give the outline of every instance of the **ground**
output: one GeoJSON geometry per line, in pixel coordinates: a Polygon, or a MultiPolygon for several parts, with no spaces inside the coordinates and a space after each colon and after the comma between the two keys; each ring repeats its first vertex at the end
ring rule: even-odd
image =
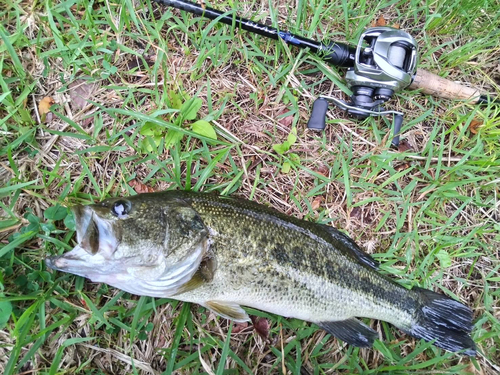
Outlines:
{"type": "MultiPolygon", "coordinates": [[[[494,105],[479,107],[469,102],[440,99],[409,90],[401,91],[386,106],[405,113],[401,148],[390,148],[390,120],[372,118],[360,122],[331,107],[325,132],[319,134],[305,129],[313,101],[319,94],[347,98],[343,69],[333,67],[305,51],[147,1],[11,1],[0,7],[0,140],[0,368],[6,374],[139,374],[198,373],[221,374],[452,373],[495,374],[500,372],[500,233],[499,177],[500,173],[500,109],[494,105]],[[382,264],[382,270],[407,286],[423,286],[459,299],[474,310],[473,336],[479,352],[475,359],[452,354],[406,336],[386,323],[367,321],[381,336],[373,349],[356,349],[335,339],[313,325],[252,310],[252,314],[263,319],[255,323],[261,333],[269,323],[269,337],[263,338],[250,326],[245,328],[217,317],[199,306],[130,295],[108,286],[45,269],[44,258],[70,249],[74,244],[74,223],[65,206],[140,192],[166,189],[189,189],[239,195],[273,207],[289,215],[335,226],[348,234],[382,264]]],[[[410,32],[419,44],[419,67],[495,96],[500,94],[500,6],[492,1],[398,1],[386,2],[326,1],[233,2],[221,0],[210,5],[317,40],[336,40],[354,44],[363,30],[378,21],[410,32]]]]}

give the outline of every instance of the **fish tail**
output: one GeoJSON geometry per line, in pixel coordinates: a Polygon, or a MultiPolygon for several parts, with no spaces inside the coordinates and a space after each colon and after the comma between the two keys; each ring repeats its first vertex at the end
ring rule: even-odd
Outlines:
{"type": "Polygon", "coordinates": [[[417,307],[413,324],[409,329],[402,329],[412,336],[427,341],[434,341],[434,345],[452,352],[457,352],[462,351],[464,355],[475,356],[476,352],[475,344],[469,335],[472,329],[472,311],[465,305],[446,296],[429,290],[416,287],[412,290],[417,293],[417,307]]]}

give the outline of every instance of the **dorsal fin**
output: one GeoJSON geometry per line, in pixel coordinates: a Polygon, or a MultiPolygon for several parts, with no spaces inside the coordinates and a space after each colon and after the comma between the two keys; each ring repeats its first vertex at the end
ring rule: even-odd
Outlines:
{"type": "Polygon", "coordinates": [[[376,270],[379,268],[379,263],[366,253],[349,237],[347,235],[332,227],[327,225],[321,225],[331,236],[333,245],[337,247],[341,251],[345,253],[350,255],[358,260],[363,264],[367,266],[376,270]]]}

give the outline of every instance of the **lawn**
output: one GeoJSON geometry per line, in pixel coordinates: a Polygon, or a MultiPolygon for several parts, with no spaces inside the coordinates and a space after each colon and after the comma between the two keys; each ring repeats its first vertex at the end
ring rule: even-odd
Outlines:
{"type": "MultiPolygon", "coordinates": [[[[391,148],[390,119],[372,118],[360,122],[333,108],[329,111],[326,131],[318,133],[305,129],[313,102],[319,94],[346,98],[345,70],[327,65],[319,57],[272,40],[147,1],[11,0],[0,6],[0,372],[6,374],[356,374],[381,373],[406,374],[500,374],[500,105],[475,106],[467,102],[441,99],[409,90],[398,93],[386,106],[405,113],[401,148],[391,148]],[[74,220],[67,207],[140,192],[185,189],[241,196],[270,206],[289,215],[333,226],[346,232],[381,264],[382,271],[407,286],[425,287],[460,300],[474,310],[473,338],[479,351],[475,359],[454,354],[411,338],[384,322],[366,321],[384,340],[377,340],[373,349],[358,349],[333,338],[314,325],[249,309],[261,326],[270,325],[268,337],[261,337],[252,326],[241,327],[198,306],[171,300],[135,296],[102,284],[46,269],[45,257],[62,253],[75,246],[74,220]]],[[[500,96],[500,3],[493,1],[321,1],[238,2],[219,0],[209,5],[316,40],[333,40],[355,43],[362,32],[377,21],[409,31],[418,43],[421,68],[496,96],[500,96]]]]}

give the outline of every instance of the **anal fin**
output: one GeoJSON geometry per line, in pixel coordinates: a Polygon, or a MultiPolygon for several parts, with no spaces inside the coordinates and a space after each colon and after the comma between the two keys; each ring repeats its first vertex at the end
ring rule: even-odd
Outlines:
{"type": "Polygon", "coordinates": [[[335,337],[351,345],[358,347],[371,347],[374,341],[378,336],[376,331],[367,326],[356,318],[351,318],[342,321],[324,322],[315,323],[320,327],[335,337]]]}
{"type": "Polygon", "coordinates": [[[236,322],[243,322],[251,320],[248,315],[239,304],[229,302],[213,301],[208,301],[203,305],[208,308],[217,314],[225,318],[232,320],[236,322]]]}

